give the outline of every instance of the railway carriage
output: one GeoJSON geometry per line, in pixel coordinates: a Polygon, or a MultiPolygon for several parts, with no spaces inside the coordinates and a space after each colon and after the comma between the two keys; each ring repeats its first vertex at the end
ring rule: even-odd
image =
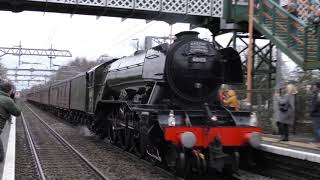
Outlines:
{"type": "Polygon", "coordinates": [[[254,113],[245,111],[235,111],[220,104],[217,93],[221,83],[234,84],[242,83],[243,79],[241,60],[239,54],[233,48],[219,49],[213,44],[198,38],[198,33],[189,31],[176,34],[177,38],[173,44],[162,44],[151,49],[146,52],[138,52],[132,56],[115,59],[97,66],[85,73],[60,83],[51,86],[49,92],[51,108],[63,108],[63,115],[74,122],[85,124],[95,133],[103,138],[108,138],[112,143],[138,155],[142,158],[150,158],[181,176],[187,176],[194,173],[204,174],[214,170],[230,173],[236,171],[241,159],[246,162],[244,154],[250,153],[250,148],[259,146],[261,129],[256,126],[256,118],[254,113]]]}
{"type": "Polygon", "coordinates": [[[71,90],[70,105],[70,109],[77,110],[77,111],[86,112],[87,110],[88,87],[87,82],[87,77],[88,79],[87,73],[83,73],[70,80],[71,85],[70,92],[71,90]]]}
{"type": "Polygon", "coordinates": [[[49,86],[47,87],[40,88],[42,89],[38,91],[40,98],[39,96],[39,101],[40,103],[45,105],[49,105],[50,100],[49,102],[49,100],[50,88],[49,86]]]}
{"type": "Polygon", "coordinates": [[[40,90],[38,89],[36,90],[31,90],[33,91],[28,94],[27,95],[27,99],[33,102],[40,103],[40,90]]]}
{"type": "Polygon", "coordinates": [[[54,92],[54,96],[51,96],[52,104],[59,108],[64,109],[70,109],[70,97],[71,93],[70,88],[70,80],[66,80],[66,81],[61,82],[52,85],[50,90],[53,92],[54,92]]]}

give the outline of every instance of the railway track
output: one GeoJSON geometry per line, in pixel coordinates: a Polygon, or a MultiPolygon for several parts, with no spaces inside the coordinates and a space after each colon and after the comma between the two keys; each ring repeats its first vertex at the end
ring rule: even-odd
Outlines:
{"type": "MultiPolygon", "coordinates": [[[[156,177],[150,178],[153,179],[169,179],[182,180],[182,178],[176,177],[172,173],[161,168],[153,165],[150,161],[144,160],[139,159],[138,157],[133,154],[129,153],[118,147],[112,145],[112,148],[110,144],[104,141],[94,141],[95,145],[104,150],[101,154],[97,154],[94,149],[92,144],[88,141],[86,146],[83,145],[84,141],[77,138],[69,138],[71,137],[75,137],[76,134],[68,132],[67,134],[68,129],[64,129],[57,119],[38,109],[32,110],[26,103],[25,105],[30,112],[31,113],[39,119],[45,119],[47,122],[47,126],[55,127],[56,131],[60,134],[72,144],[85,156],[92,162],[105,174],[109,175],[106,167],[107,166],[112,169],[113,164],[106,161],[107,160],[100,157],[105,157],[109,153],[113,154],[113,152],[117,152],[121,157],[125,158],[127,162],[126,164],[136,164],[136,166],[142,166],[139,164],[143,164],[145,171],[154,171],[152,174],[156,177]],[[145,170],[146,166],[150,168],[150,170],[145,170]],[[101,165],[102,161],[105,165],[101,165]],[[96,157],[92,156],[94,153],[96,157]]],[[[267,178],[254,178],[257,176],[252,175],[248,176],[246,172],[242,171],[241,175],[236,175],[232,177],[225,178],[221,177],[213,177],[217,180],[229,179],[234,180],[248,180],[253,179],[270,180],[267,178]]],[[[190,179],[204,180],[208,180],[213,178],[212,176],[204,177],[200,177],[198,176],[190,179]]],[[[127,173],[127,178],[118,174],[119,179],[130,179],[131,173],[127,173]]],[[[146,176],[141,174],[141,179],[149,179],[147,174],[146,176]]],[[[117,179],[111,172],[111,179],[117,179]]],[[[122,173],[126,173],[125,169],[122,173]]],[[[121,165],[118,165],[118,168],[120,168],[121,165]]],[[[135,177],[131,179],[136,179],[135,177]]],[[[121,162],[118,163],[121,164],[121,162]]]]}
{"type": "Polygon", "coordinates": [[[43,180],[48,179],[94,179],[109,180],[109,178],[107,177],[97,168],[92,164],[69,143],[54,130],[34,112],[31,108],[26,105],[30,112],[28,122],[26,120],[24,114],[22,114],[22,119],[24,126],[25,131],[30,148],[35,159],[36,164],[38,169],[39,179],[43,180]],[[33,116],[35,118],[29,118],[33,116]]]}
{"type": "Polygon", "coordinates": [[[77,133],[73,133],[79,129],[70,126],[63,123],[60,123],[58,119],[47,114],[38,109],[31,108],[27,103],[22,103],[22,106],[25,106],[25,114],[28,110],[29,115],[31,114],[38,119],[46,120],[45,125],[53,127],[50,129],[57,131],[60,137],[62,137],[75,147],[73,148],[76,149],[93,164],[104,174],[108,175],[109,179],[151,179],[149,180],[156,179],[162,180],[167,179],[180,179],[169,173],[162,169],[152,166],[146,161],[142,161],[132,154],[126,153],[122,150],[110,145],[104,141],[99,140],[93,137],[86,137],[82,136],[77,133]],[[117,155],[122,157],[122,159],[118,157],[111,159],[110,156],[115,156],[113,152],[117,152],[117,155]],[[128,172],[124,166],[131,166],[132,172],[128,172]],[[144,170],[143,174],[132,167],[144,170]],[[131,174],[135,174],[140,177],[137,178],[131,174]],[[125,159],[125,164],[122,163],[123,159],[125,159]],[[117,171],[121,169],[124,171],[117,171]],[[154,177],[150,177],[151,174],[154,177]]]}
{"type": "Polygon", "coordinates": [[[257,173],[264,175],[271,175],[271,177],[274,177],[280,179],[287,180],[285,179],[296,180],[319,180],[320,178],[320,167],[318,163],[303,160],[285,156],[280,155],[271,153],[270,152],[256,151],[259,155],[258,162],[257,160],[258,165],[254,172],[257,173]]]}

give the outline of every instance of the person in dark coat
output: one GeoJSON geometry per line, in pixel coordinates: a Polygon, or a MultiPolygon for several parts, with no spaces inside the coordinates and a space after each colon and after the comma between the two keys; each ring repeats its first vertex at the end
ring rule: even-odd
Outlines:
{"type": "Polygon", "coordinates": [[[296,17],[298,17],[299,14],[298,9],[298,4],[296,2],[292,1],[293,2],[289,2],[287,6],[287,11],[291,14],[296,17]]]}
{"type": "Polygon", "coordinates": [[[308,18],[309,22],[317,26],[320,24],[320,9],[317,9],[315,12],[311,13],[309,17],[308,18]]]}
{"type": "Polygon", "coordinates": [[[308,18],[308,20],[310,23],[310,24],[314,26],[313,30],[311,31],[315,34],[317,34],[319,29],[320,23],[320,8],[316,10],[317,11],[312,12],[308,18]]]}
{"type": "Polygon", "coordinates": [[[314,132],[315,140],[316,145],[320,147],[320,81],[319,81],[315,83],[312,88],[313,94],[311,103],[310,114],[311,120],[312,118],[314,132]]]}
{"type": "MultiPolygon", "coordinates": [[[[13,87],[10,83],[6,81],[2,81],[0,84],[0,134],[1,134],[6,122],[11,119],[11,115],[16,116],[20,116],[21,112],[16,105],[11,97],[10,97],[13,87]]],[[[4,154],[3,145],[0,137],[0,162],[2,162],[4,158],[4,154]]]]}
{"type": "Polygon", "coordinates": [[[276,95],[275,101],[276,100],[278,104],[278,119],[276,120],[279,130],[279,132],[281,136],[281,141],[288,141],[289,139],[289,126],[293,125],[294,121],[295,107],[295,95],[297,92],[295,86],[292,84],[288,84],[285,89],[285,93],[282,97],[278,94],[274,94],[276,95]]]}

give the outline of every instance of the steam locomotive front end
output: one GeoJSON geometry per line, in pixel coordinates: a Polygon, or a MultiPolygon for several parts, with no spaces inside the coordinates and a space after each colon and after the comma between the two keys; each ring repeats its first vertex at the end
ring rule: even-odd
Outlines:
{"type": "Polygon", "coordinates": [[[217,50],[214,45],[207,41],[198,38],[198,32],[182,32],[176,35],[177,38],[173,44],[172,44],[167,53],[167,57],[165,65],[165,76],[168,83],[172,91],[178,98],[190,103],[202,103],[207,101],[212,101],[216,94],[216,91],[220,84],[214,71],[214,67],[218,65],[221,59],[221,55],[217,50]]]}
{"type": "Polygon", "coordinates": [[[164,138],[169,144],[167,160],[175,161],[168,164],[175,164],[175,170],[181,175],[188,173],[185,169],[189,167],[199,173],[204,173],[214,169],[220,171],[228,171],[232,172],[237,169],[239,162],[239,149],[243,148],[258,147],[260,144],[260,128],[242,122],[246,121],[250,122],[251,112],[235,112],[220,105],[220,103],[217,99],[218,88],[224,83],[228,84],[243,83],[243,75],[239,53],[231,48],[219,49],[212,43],[198,38],[198,32],[183,32],[176,35],[177,39],[168,50],[165,65],[165,75],[166,81],[174,95],[174,100],[180,104],[181,109],[164,110],[159,112],[159,123],[164,131],[164,138]]]}

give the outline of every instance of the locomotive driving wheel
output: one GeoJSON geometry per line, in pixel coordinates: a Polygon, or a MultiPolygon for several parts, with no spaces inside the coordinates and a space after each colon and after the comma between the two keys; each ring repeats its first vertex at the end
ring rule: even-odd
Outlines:
{"type": "Polygon", "coordinates": [[[138,157],[142,159],[146,157],[147,152],[146,148],[148,139],[147,140],[147,135],[144,134],[142,130],[134,130],[133,137],[133,147],[132,147],[134,152],[138,157]]]}
{"type": "Polygon", "coordinates": [[[138,157],[142,159],[146,157],[146,144],[145,142],[146,138],[144,136],[146,135],[142,135],[140,134],[136,140],[136,142],[135,151],[138,156],[138,157]]]}
{"type": "Polygon", "coordinates": [[[116,128],[117,128],[114,122],[112,122],[110,123],[109,132],[109,138],[111,143],[113,144],[117,144],[118,138],[117,134],[117,130],[116,128]]]}
{"type": "Polygon", "coordinates": [[[109,114],[107,120],[108,118],[108,137],[110,141],[111,144],[117,144],[118,140],[118,131],[116,123],[117,124],[116,112],[114,108],[113,111],[109,114]]]}
{"type": "Polygon", "coordinates": [[[126,135],[128,128],[128,124],[127,122],[125,108],[121,106],[119,109],[119,110],[116,117],[117,117],[118,122],[119,122],[117,134],[118,136],[118,146],[124,150],[127,150],[126,141],[126,135]]]}
{"type": "Polygon", "coordinates": [[[96,134],[102,139],[105,139],[103,138],[108,137],[108,132],[109,124],[108,126],[109,121],[104,121],[103,114],[103,112],[98,112],[96,116],[93,119],[89,126],[89,130],[96,134]]]}
{"type": "Polygon", "coordinates": [[[124,130],[124,149],[127,151],[131,152],[133,150],[134,146],[134,130],[133,126],[134,114],[130,110],[126,112],[125,113],[125,118],[126,126],[124,130]]]}
{"type": "Polygon", "coordinates": [[[128,127],[126,127],[124,131],[124,150],[126,151],[130,151],[132,147],[133,141],[133,137],[132,139],[133,134],[131,129],[128,127]]]}
{"type": "Polygon", "coordinates": [[[125,118],[124,111],[120,106],[120,108],[116,108],[109,114],[108,119],[109,122],[108,135],[109,138],[111,143],[125,150],[127,149],[126,144],[126,137],[127,123],[125,122],[125,118]]]}

